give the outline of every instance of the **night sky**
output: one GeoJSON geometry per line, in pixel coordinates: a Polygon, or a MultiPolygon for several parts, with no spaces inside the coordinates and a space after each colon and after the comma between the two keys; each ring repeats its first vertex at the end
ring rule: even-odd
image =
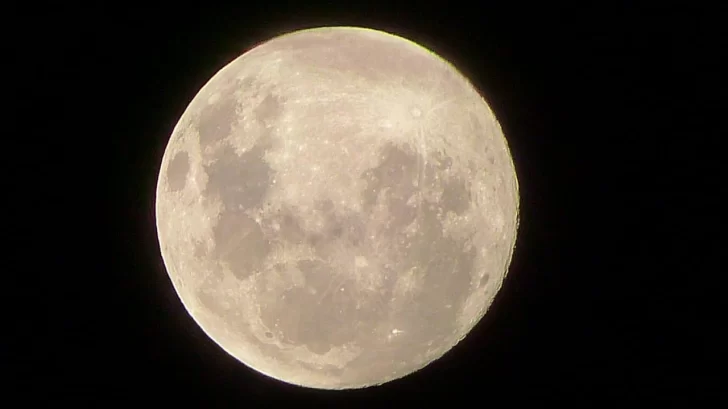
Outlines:
{"type": "Polygon", "coordinates": [[[676,9],[646,12],[624,7],[532,9],[527,6],[458,6],[450,2],[441,11],[423,1],[416,8],[349,4],[333,7],[309,1],[300,6],[242,6],[224,9],[205,1],[196,8],[179,12],[180,5],[139,7],[107,5],[27,14],[42,40],[26,33],[12,48],[22,52],[10,63],[47,88],[19,92],[48,113],[26,121],[42,137],[23,142],[44,154],[30,167],[24,150],[10,152],[34,177],[45,178],[48,187],[40,191],[20,182],[17,187],[29,200],[15,206],[43,214],[45,238],[25,232],[15,220],[20,244],[35,264],[21,276],[40,284],[42,292],[11,291],[28,306],[28,317],[10,337],[9,359],[25,399],[95,405],[119,402],[184,408],[301,406],[306,407],[428,407],[440,401],[447,407],[466,400],[479,407],[554,402],[580,405],[640,403],[644,407],[682,397],[694,407],[713,407],[710,395],[724,378],[717,304],[720,287],[711,283],[727,270],[718,258],[723,206],[715,193],[726,186],[719,175],[727,162],[718,137],[727,135],[723,117],[715,107],[723,97],[716,64],[727,48],[714,12],[676,9]],[[181,306],[163,267],[154,224],[154,195],[162,154],[175,123],[201,86],[222,67],[254,45],[288,31],[324,25],[356,25],[392,32],[424,45],[456,65],[483,94],[503,127],[515,162],[521,192],[521,221],[514,257],[506,281],[490,311],[470,335],[446,355],[419,372],[377,388],[346,392],[326,392],[295,387],[260,375],[236,361],[207,338],[181,306]],[[47,257],[29,249],[48,248],[47,257]]]}

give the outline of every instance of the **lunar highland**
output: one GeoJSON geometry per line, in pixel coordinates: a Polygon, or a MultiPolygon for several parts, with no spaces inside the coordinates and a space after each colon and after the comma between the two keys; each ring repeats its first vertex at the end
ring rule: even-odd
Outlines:
{"type": "Polygon", "coordinates": [[[194,97],[173,131],[162,160],[156,195],[156,223],[163,260],[175,289],[187,311],[211,339],[234,358],[260,373],[288,383],[319,389],[359,388],[384,383],[410,374],[445,354],[468,334],[489,308],[507,273],[517,237],[519,199],[516,174],[506,139],[486,101],[457,69],[428,50],[404,38],[369,29],[346,27],[328,27],[292,32],[259,45],[222,68],[194,97]]]}

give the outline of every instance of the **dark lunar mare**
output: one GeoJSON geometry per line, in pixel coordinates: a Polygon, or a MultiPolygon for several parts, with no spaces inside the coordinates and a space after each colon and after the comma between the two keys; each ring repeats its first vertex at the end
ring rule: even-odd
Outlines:
{"type": "MultiPolygon", "coordinates": [[[[273,140],[266,132],[253,147],[239,156],[228,142],[216,147],[214,155],[215,160],[204,167],[209,178],[203,195],[206,200],[219,200],[222,205],[221,213],[213,231],[215,246],[214,253],[208,256],[225,264],[240,281],[250,276],[260,269],[272,249],[270,238],[266,237],[259,224],[244,212],[262,206],[275,174],[264,158],[265,152],[273,146],[273,140]]],[[[223,86],[219,100],[204,109],[201,115],[198,126],[202,148],[222,140],[230,134],[233,121],[237,118],[235,97],[232,92],[235,86],[223,86]]],[[[217,286],[222,278],[221,271],[219,267],[200,288],[198,296],[202,304],[215,314],[222,316],[229,313],[222,308],[220,299],[227,296],[219,292],[217,286]]],[[[267,98],[254,110],[262,115],[260,122],[273,121],[276,115],[280,114],[280,107],[276,108],[274,99],[267,98]]],[[[243,87],[254,87],[256,83],[252,80],[228,81],[243,87]]]]}
{"type": "Polygon", "coordinates": [[[184,151],[179,151],[172,159],[167,166],[167,181],[168,187],[171,192],[177,192],[184,188],[190,168],[189,154],[184,151]]]}

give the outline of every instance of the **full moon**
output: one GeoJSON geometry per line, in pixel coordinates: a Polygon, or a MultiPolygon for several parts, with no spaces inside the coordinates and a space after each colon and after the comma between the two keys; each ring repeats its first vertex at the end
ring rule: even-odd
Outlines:
{"type": "Polygon", "coordinates": [[[437,360],[464,338],[484,315],[505,278],[515,246],[519,206],[517,177],[507,142],[493,112],[472,84],[452,65],[425,48],[399,36],[369,29],[349,27],[327,27],[292,32],[256,46],[222,68],[199,90],[175,126],[163,156],[156,191],[156,225],[162,256],[172,284],[184,307],[213,342],[250,369],[287,383],[318,389],[364,388],[404,377],[437,360]]]}

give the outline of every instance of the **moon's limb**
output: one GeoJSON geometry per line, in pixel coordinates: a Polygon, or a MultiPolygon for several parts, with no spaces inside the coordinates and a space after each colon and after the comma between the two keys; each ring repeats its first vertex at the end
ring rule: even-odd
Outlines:
{"type": "Polygon", "coordinates": [[[156,209],[159,239],[165,264],[183,304],[206,333],[231,355],[260,372],[289,383],[320,388],[355,388],[382,383],[412,373],[451,349],[484,314],[505,277],[514,246],[518,220],[518,187],[513,164],[500,127],[483,99],[454,68],[430,52],[402,38],[367,29],[326,28],[293,33],[264,43],[227,65],[203,87],[182,116],[165,151],[158,184],[156,209]]]}

